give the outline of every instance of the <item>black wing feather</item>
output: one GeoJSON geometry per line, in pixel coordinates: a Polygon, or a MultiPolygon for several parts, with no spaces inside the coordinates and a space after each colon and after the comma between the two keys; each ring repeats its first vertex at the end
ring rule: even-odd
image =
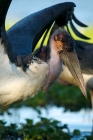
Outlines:
{"type": "Polygon", "coordinates": [[[90,38],[82,34],[76,29],[71,20],[70,21],[70,25],[75,34],[82,39],[87,39],[85,40],[89,39],[90,39],[90,38]]]}
{"type": "Polygon", "coordinates": [[[1,30],[2,26],[5,26],[5,20],[8,9],[10,4],[12,0],[0,0],[0,38],[1,36],[1,30]]]}
{"type": "Polygon", "coordinates": [[[67,14],[69,10],[69,9],[73,9],[74,6],[75,8],[75,4],[71,2],[65,2],[67,3],[63,3],[57,4],[55,5],[44,9],[40,11],[30,15],[26,17],[18,22],[8,30],[7,34],[15,52],[20,55],[23,56],[33,52],[38,41],[41,37],[44,32],[45,32],[47,28],[60,18],[61,23],[63,23],[60,25],[66,25],[68,21],[68,17],[67,14]],[[65,16],[65,18],[63,17],[65,16]],[[64,21],[63,19],[64,18],[64,21]]]}
{"type": "Polygon", "coordinates": [[[74,12],[72,15],[72,19],[73,19],[75,23],[82,27],[89,27],[77,19],[75,15],[74,16],[74,12]]]}

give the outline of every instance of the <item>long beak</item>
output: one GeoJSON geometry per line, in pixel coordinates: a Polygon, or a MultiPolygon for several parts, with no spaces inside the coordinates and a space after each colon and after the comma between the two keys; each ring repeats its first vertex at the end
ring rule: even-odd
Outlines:
{"type": "Polygon", "coordinates": [[[65,50],[66,51],[61,52],[60,54],[61,58],[65,64],[68,68],[72,75],[75,79],[84,96],[87,98],[87,96],[84,82],[83,77],[81,73],[81,71],[79,63],[76,52],[75,51],[74,49],[72,52],[69,52],[65,50]]]}

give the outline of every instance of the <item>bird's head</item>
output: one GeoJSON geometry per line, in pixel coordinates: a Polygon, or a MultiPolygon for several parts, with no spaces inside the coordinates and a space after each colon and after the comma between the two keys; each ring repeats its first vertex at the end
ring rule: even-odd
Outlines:
{"type": "Polygon", "coordinates": [[[78,84],[78,85],[80,88],[85,97],[87,97],[87,96],[84,83],[83,76],[82,76],[80,67],[76,52],[75,51],[75,44],[73,39],[68,32],[67,32],[63,29],[60,29],[56,30],[53,34],[50,39],[50,57],[48,62],[49,66],[49,73],[47,77],[46,82],[43,88],[43,91],[47,91],[50,86],[56,81],[60,74],[62,70],[62,62],[67,66],[72,75],[75,79],[78,84]]]}

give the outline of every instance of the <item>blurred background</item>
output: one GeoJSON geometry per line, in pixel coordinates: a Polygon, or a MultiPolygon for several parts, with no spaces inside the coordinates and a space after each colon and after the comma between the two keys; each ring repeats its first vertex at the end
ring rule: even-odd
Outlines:
{"type": "MultiPolygon", "coordinates": [[[[37,95],[33,98],[23,102],[13,105],[12,105],[8,108],[6,108],[0,109],[0,120],[6,122],[6,126],[12,123],[15,123],[19,125],[21,123],[26,123],[26,119],[31,119],[35,122],[39,121],[41,116],[49,119],[52,118],[56,120],[60,121],[64,124],[67,124],[71,132],[75,129],[79,129],[80,131],[84,131],[91,132],[92,126],[92,121],[93,113],[91,109],[91,105],[90,96],[89,92],[87,101],[83,96],[81,92],[78,88],[79,87],[72,86],[66,87],[61,85],[60,83],[56,82],[51,88],[46,95],[44,92],[43,94],[41,90],[38,95],[37,95]]],[[[83,0],[85,1],[77,0],[49,0],[33,0],[35,1],[27,0],[12,0],[12,2],[9,9],[6,20],[6,30],[10,27],[15,23],[26,16],[40,10],[52,5],[63,2],[69,2],[67,1],[74,2],[76,5],[75,10],[75,14],[78,19],[82,22],[89,26],[89,27],[83,29],[79,27],[80,32],[85,34],[91,38],[92,39],[88,41],[93,43],[93,0],[83,0]]]]}

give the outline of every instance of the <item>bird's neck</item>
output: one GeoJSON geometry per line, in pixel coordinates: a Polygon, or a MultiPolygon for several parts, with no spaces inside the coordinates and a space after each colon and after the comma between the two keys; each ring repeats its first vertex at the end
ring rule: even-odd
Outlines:
{"type": "Polygon", "coordinates": [[[55,45],[55,44],[51,39],[50,45],[51,49],[50,47],[51,51],[50,52],[50,58],[48,64],[49,64],[50,72],[50,73],[53,75],[51,76],[56,75],[55,77],[59,78],[58,77],[62,69],[62,59],[61,61],[60,56],[57,51],[55,45]]]}
{"type": "Polygon", "coordinates": [[[59,55],[56,49],[55,45],[52,40],[51,38],[50,45],[50,56],[48,62],[49,68],[49,72],[47,77],[45,86],[43,87],[43,91],[47,91],[50,86],[57,80],[62,70],[62,60],[61,60],[59,55]]]}

